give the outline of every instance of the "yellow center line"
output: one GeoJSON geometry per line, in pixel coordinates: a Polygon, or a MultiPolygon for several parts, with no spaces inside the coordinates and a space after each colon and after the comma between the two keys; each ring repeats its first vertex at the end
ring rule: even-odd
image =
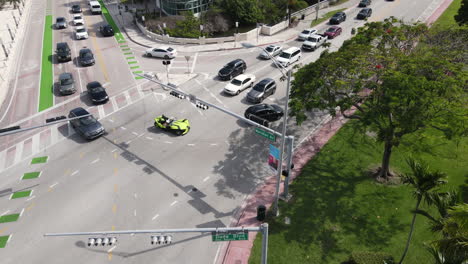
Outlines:
{"type": "Polygon", "coordinates": [[[69,175],[71,171],[72,170],[68,169],[65,171],[65,176],[69,175]]]}
{"type": "Polygon", "coordinates": [[[1,234],[8,228],[4,227],[1,229],[0,230],[0,234],[1,234]]]}
{"type": "Polygon", "coordinates": [[[115,214],[117,209],[117,206],[114,204],[112,208],[113,213],[115,214]]]}
{"type": "Polygon", "coordinates": [[[108,260],[111,261],[112,259],[112,252],[109,252],[108,255],[108,260]]]}
{"type": "Polygon", "coordinates": [[[95,40],[96,34],[93,32],[91,32],[91,40],[95,51],[97,56],[98,63],[104,75],[104,78],[106,82],[110,82],[109,81],[108,75],[106,67],[104,63],[103,56],[99,46],[97,43],[96,38],[95,40]]]}
{"type": "Polygon", "coordinates": [[[114,159],[117,159],[117,155],[118,156],[116,152],[114,152],[114,159]]]}
{"type": "Polygon", "coordinates": [[[51,192],[53,189],[54,188],[49,187],[48,192],[51,192]]]}
{"type": "Polygon", "coordinates": [[[82,151],[80,154],[80,159],[82,159],[84,155],[84,153],[82,151]]]}
{"type": "Polygon", "coordinates": [[[33,208],[35,204],[34,201],[31,205],[26,208],[26,211],[28,211],[32,209],[32,206],[33,208]]]}
{"type": "Polygon", "coordinates": [[[112,225],[111,230],[114,231],[115,231],[115,227],[116,226],[112,225]]]}
{"type": "Polygon", "coordinates": [[[117,193],[118,191],[118,186],[116,183],[114,186],[114,192],[117,193]]]}
{"type": "Polygon", "coordinates": [[[114,175],[117,175],[118,171],[118,168],[114,168],[114,175]]]}

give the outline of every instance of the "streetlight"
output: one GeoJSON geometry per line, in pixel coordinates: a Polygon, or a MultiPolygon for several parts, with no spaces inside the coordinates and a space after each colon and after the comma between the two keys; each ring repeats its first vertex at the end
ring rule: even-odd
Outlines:
{"type": "MultiPolygon", "coordinates": [[[[249,43],[242,43],[241,45],[246,48],[252,48],[254,47],[262,49],[272,60],[275,64],[283,76],[283,78],[287,79],[287,86],[285,107],[285,111],[283,117],[283,123],[281,135],[281,139],[279,163],[277,170],[277,180],[275,194],[275,200],[273,210],[274,215],[278,216],[279,214],[278,206],[279,198],[279,193],[281,177],[283,166],[282,167],[283,161],[283,155],[285,143],[286,127],[287,124],[288,106],[290,92],[290,88],[291,70],[287,70],[286,75],[282,67],[272,55],[263,48],[249,43]]],[[[289,174],[285,181],[289,183],[289,174]]],[[[287,193],[284,194],[287,196],[287,193]]],[[[292,150],[292,146],[290,149],[292,150]]]]}

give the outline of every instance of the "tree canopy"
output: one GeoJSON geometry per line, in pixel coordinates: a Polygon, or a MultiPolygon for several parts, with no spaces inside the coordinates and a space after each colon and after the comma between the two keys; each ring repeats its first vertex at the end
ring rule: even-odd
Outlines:
{"type": "Polygon", "coordinates": [[[435,128],[441,131],[448,137],[467,133],[466,121],[468,117],[467,100],[466,41],[467,31],[455,33],[449,30],[432,34],[424,24],[407,24],[394,18],[389,18],[382,22],[372,22],[359,29],[357,35],[344,43],[337,52],[324,51],[318,60],[300,69],[294,76],[291,93],[291,115],[295,116],[298,124],[306,119],[308,111],[315,109],[327,110],[334,117],[338,110],[344,117],[357,120],[361,130],[374,132],[377,136],[377,140],[385,144],[381,168],[379,173],[379,177],[387,177],[389,173],[389,165],[392,148],[399,145],[403,136],[429,128],[435,128]],[[348,112],[352,109],[357,109],[352,115],[348,112]]]}
{"type": "Polygon", "coordinates": [[[454,16],[455,20],[460,26],[468,23],[468,0],[462,0],[461,5],[458,11],[457,15],[454,16]]]}

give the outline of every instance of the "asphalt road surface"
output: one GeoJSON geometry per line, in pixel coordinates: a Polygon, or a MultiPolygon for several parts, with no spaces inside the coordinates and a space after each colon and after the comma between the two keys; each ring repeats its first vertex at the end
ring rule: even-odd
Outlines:
{"type": "MultiPolygon", "coordinates": [[[[126,59],[114,38],[103,38],[96,31],[103,22],[103,17],[89,15],[84,0],[85,21],[91,37],[87,40],[74,41],[72,24],[66,30],[53,30],[54,42],[67,41],[72,49],[73,59],[83,45],[92,48],[96,55],[96,65],[85,68],[77,66],[75,61],[63,64],[54,64],[54,80],[63,71],[73,72],[79,91],[74,95],[65,97],[55,96],[52,114],[66,114],[73,107],[83,105],[99,116],[108,134],[91,142],[84,141],[65,124],[59,128],[61,138],[37,156],[48,156],[48,162],[40,164],[30,164],[31,158],[0,173],[0,215],[21,214],[16,222],[0,223],[0,236],[13,234],[5,248],[1,249],[1,263],[104,263],[110,261],[118,263],[214,263],[221,244],[212,242],[210,235],[188,234],[175,234],[171,245],[151,246],[149,235],[119,236],[116,247],[86,247],[87,237],[43,238],[43,233],[113,230],[209,227],[228,226],[247,195],[271,173],[266,164],[270,141],[255,134],[253,127],[213,109],[205,111],[196,108],[188,101],[175,98],[159,87],[144,80],[135,80],[126,59]],[[178,137],[154,128],[152,119],[162,113],[191,120],[191,130],[186,136],[178,137]],[[104,84],[113,98],[106,106],[92,107],[84,91],[86,83],[96,80],[104,84]],[[10,200],[11,192],[33,190],[29,197],[10,200]],[[21,180],[23,173],[40,171],[40,178],[21,180]]],[[[267,77],[274,78],[278,84],[276,94],[264,102],[284,105],[285,83],[279,81],[280,73],[270,62],[257,59],[258,49],[186,54],[180,53],[170,68],[170,78],[177,78],[189,71],[199,75],[182,85],[181,89],[241,115],[249,105],[245,100],[246,90],[237,96],[227,96],[221,92],[227,82],[218,81],[215,74],[226,63],[237,58],[245,59],[249,68],[246,73],[255,74],[258,81],[267,77]],[[184,55],[190,56],[188,66],[184,55]]],[[[34,2],[26,39],[11,97],[13,101],[0,124],[11,124],[22,120],[34,125],[37,108],[37,85],[39,78],[41,44],[45,4],[34,2]]],[[[391,15],[409,20],[417,20],[433,1],[427,0],[397,2],[375,1],[372,5],[374,12],[371,21],[381,20],[391,15]]],[[[288,121],[288,134],[295,136],[296,145],[317,127],[327,117],[322,112],[312,112],[308,121],[298,128],[293,120],[288,121]]],[[[144,48],[128,43],[142,70],[164,73],[165,69],[160,60],[141,57],[144,48]]],[[[351,28],[365,23],[354,19],[359,9],[355,8],[348,11],[348,20],[341,24],[344,33],[332,41],[331,50],[335,50],[350,36],[351,28]]],[[[71,17],[68,10],[74,1],[54,1],[53,15],[71,17]]],[[[314,52],[304,52],[299,64],[312,62],[318,58],[322,48],[314,52]]],[[[301,46],[301,42],[294,40],[282,46],[301,46]]],[[[281,123],[277,122],[271,126],[278,131],[281,123]]],[[[43,133],[40,137],[52,137],[53,133],[43,133]]],[[[317,28],[323,32],[327,26],[317,28]]]]}

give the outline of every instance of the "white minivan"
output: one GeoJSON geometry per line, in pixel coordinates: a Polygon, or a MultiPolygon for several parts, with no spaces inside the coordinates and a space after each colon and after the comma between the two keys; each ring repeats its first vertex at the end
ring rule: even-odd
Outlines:
{"type": "Polygon", "coordinates": [[[100,3],[97,1],[89,1],[89,4],[91,11],[92,14],[101,14],[102,12],[100,3]]]}
{"type": "Polygon", "coordinates": [[[277,61],[282,65],[280,66],[286,67],[300,59],[302,54],[300,48],[296,47],[291,47],[286,50],[285,50],[277,57],[277,61]]]}

